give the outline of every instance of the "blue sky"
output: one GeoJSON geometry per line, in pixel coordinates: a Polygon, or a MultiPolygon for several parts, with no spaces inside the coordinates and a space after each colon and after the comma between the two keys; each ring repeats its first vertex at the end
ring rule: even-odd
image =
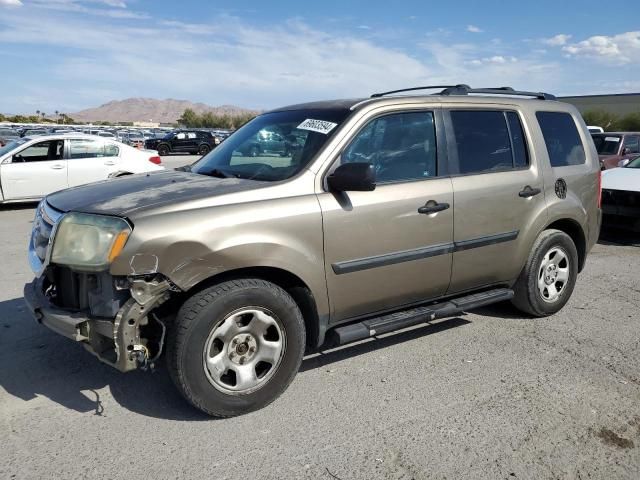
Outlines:
{"type": "Polygon", "coordinates": [[[32,113],[36,110],[72,112],[113,100],[131,97],[176,98],[217,105],[228,104],[261,109],[295,102],[327,98],[365,96],[375,91],[427,84],[466,83],[476,86],[513,86],[520,89],[542,90],[561,95],[640,92],[640,11],[633,1],[521,1],[517,2],[460,0],[453,2],[403,1],[257,1],[170,0],[0,0],[0,113],[32,113]]]}

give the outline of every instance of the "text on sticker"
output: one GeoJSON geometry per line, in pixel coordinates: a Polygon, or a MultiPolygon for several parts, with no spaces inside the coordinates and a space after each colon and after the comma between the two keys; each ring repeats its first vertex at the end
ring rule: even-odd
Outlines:
{"type": "Polygon", "coordinates": [[[620,138],[618,137],[605,137],[605,141],[619,142],[620,140],[620,138]]]}
{"type": "Polygon", "coordinates": [[[338,125],[335,123],[321,120],[313,119],[305,119],[297,128],[299,129],[312,131],[324,134],[327,134],[338,125]]]}

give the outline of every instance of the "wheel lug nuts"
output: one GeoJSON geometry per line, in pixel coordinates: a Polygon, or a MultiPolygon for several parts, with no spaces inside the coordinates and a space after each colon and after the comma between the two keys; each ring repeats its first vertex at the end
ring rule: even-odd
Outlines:
{"type": "Polygon", "coordinates": [[[239,362],[241,365],[245,363],[245,361],[246,361],[244,357],[241,357],[239,360],[239,362]]]}

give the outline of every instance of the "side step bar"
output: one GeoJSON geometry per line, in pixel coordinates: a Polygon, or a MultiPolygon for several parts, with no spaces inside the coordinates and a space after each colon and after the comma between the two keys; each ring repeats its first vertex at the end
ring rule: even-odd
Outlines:
{"type": "Polygon", "coordinates": [[[337,346],[365,339],[377,335],[387,333],[422,323],[456,315],[466,311],[513,298],[514,294],[513,289],[499,288],[483,292],[460,297],[427,306],[418,307],[365,320],[333,329],[334,344],[337,346]]]}

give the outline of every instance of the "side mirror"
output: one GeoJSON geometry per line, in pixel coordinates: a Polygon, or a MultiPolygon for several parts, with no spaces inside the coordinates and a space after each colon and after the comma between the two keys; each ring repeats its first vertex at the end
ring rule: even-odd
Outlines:
{"type": "Polygon", "coordinates": [[[355,191],[371,191],[375,190],[376,184],[376,179],[375,170],[372,164],[363,162],[356,163],[347,163],[340,166],[326,179],[330,190],[338,192],[355,191]]]}
{"type": "Polygon", "coordinates": [[[628,155],[630,153],[630,149],[628,147],[624,147],[621,152],[621,155],[628,155]]]}

